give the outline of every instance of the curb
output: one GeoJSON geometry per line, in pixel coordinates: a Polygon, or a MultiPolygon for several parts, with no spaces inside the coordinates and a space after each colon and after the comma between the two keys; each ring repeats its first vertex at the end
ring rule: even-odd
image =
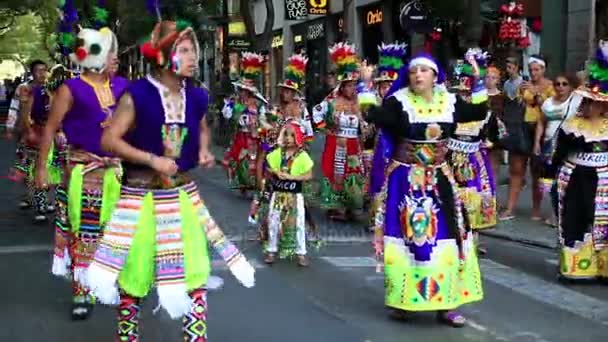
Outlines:
{"type": "Polygon", "coordinates": [[[517,243],[530,246],[543,248],[545,249],[556,250],[557,246],[549,244],[545,242],[537,241],[524,238],[520,238],[507,235],[500,233],[489,231],[482,231],[484,230],[478,232],[481,235],[487,236],[498,239],[517,243]]]}

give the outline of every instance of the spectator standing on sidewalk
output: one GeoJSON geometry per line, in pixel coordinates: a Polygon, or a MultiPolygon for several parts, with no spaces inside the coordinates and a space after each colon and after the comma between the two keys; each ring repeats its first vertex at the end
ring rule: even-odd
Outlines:
{"type": "MultiPolygon", "coordinates": [[[[513,213],[522,189],[529,163],[532,181],[532,213],[531,220],[536,221],[541,221],[540,204],[542,197],[539,186],[540,168],[538,160],[531,158],[532,154],[537,122],[541,115],[541,107],[545,100],[555,95],[554,89],[551,81],[545,78],[547,63],[545,59],[538,55],[533,55],[528,62],[531,79],[521,82],[514,102],[512,96],[513,86],[505,87],[509,100],[509,105],[505,110],[505,122],[513,121],[512,125],[507,124],[507,132],[511,146],[509,146],[509,195],[506,209],[500,216],[500,220],[509,220],[515,217],[513,213]],[[515,122],[523,116],[523,122],[517,123],[515,122]],[[516,116],[511,119],[511,115],[516,116]]],[[[512,66],[507,67],[513,70],[512,66]]]]}

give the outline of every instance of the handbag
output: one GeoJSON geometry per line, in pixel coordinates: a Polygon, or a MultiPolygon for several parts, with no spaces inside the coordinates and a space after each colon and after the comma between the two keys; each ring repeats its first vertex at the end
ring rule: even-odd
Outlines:
{"type": "Polygon", "coordinates": [[[524,122],[524,116],[526,108],[525,105],[516,99],[511,99],[507,97],[504,103],[504,120],[503,120],[506,130],[506,134],[503,138],[499,140],[499,146],[512,153],[523,154],[527,155],[531,153],[533,145],[533,134],[531,125],[524,122]]]}

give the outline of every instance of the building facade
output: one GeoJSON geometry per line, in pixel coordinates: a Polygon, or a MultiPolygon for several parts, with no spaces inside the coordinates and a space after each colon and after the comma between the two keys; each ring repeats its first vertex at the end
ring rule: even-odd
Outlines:
{"type": "MultiPolygon", "coordinates": [[[[281,80],[284,63],[291,54],[297,51],[305,51],[309,59],[306,84],[307,90],[316,89],[322,84],[324,75],[333,67],[328,55],[328,47],[336,41],[347,40],[356,45],[358,54],[372,63],[377,63],[377,46],[382,42],[391,42],[397,40],[407,43],[416,50],[421,47],[422,37],[411,37],[400,28],[399,15],[401,8],[412,0],[352,0],[348,9],[343,7],[345,0],[300,0],[308,4],[327,5],[322,14],[309,14],[303,20],[286,20],[287,0],[274,0],[275,20],[273,27],[273,37],[265,88],[267,96],[275,98],[277,91],[275,85],[281,80]]],[[[539,51],[550,59],[549,74],[553,75],[562,71],[574,72],[583,69],[592,47],[595,17],[595,0],[518,0],[525,5],[527,17],[541,17],[543,25],[542,33],[536,37],[539,51]]],[[[256,32],[261,34],[266,18],[265,1],[253,0],[256,32]]],[[[486,1],[497,8],[501,0],[494,3],[486,1]]]]}

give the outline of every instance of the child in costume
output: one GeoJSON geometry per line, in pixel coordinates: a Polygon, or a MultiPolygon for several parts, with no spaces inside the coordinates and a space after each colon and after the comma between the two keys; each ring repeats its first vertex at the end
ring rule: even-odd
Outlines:
{"type": "Polygon", "coordinates": [[[76,47],[70,57],[73,62],[83,68],[84,72],[78,77],[67,80],[57,90],[49,118],[44,130],[38,162],[36,179],[38,186],[47,186],[48,178],[45,158],[59,129],[63,129],[68,145],[68,149],[65,174],[57,196],[58,211],[55,221],[55,242],[52,274],[62,277],[72,275],[73,293],[72,318],[76,320],[85,319],[89,317],[94,301],[88,290],[85,274],[103,232],[104,227],[109,218],[120,191],[120,161],[111,154],[102,150],[100,143],[102,132],[111,118],[119,98],[128,86],[127,81],[109,78],[107,71],[118,49],[116,37],[107,27],[100,30],[84,29],[79,32],[76,47]]]}
{"type": "Polygon", "coordinates": [[[307,258],[306,239],[305,208],[303,192],[303,182],[311,180],[314,163],[304,148],[304,135],[303,128],[295,121],[290,121],[282,127],[278,140],[278,147],[265,157],[271,175],[269,179],[271,195],[267,220],[268,228],[268,237],[265,262],[270,264],[274,262],[276,253],[280,252],[281,258],[297,255],[298,259],[298,265],[305,267],[310,264],[307,258]]]}
{"type": "Polygon", "coordinates": [[[142,46],[142,53],[153,65],[152,73],[132,84],[119,103],[115,117],[101,139],[105,150],[113,151],[123,159],[124,176],[120,197],[88,272],[88,282],[94,294],[105,304],[118,304],[118,341],[139,341],[138,328],[141,302],[155,286],[161,306],[173,319],[182,318],[183,341],[207,341],[207,289],[214,287],[210,282],[211,263],[207,247],[212,247],[225,261],[237,279],[247,287],[254,286],[254,270],[234,244],[228,241],[210,214],[190,173],[198,164],[210,168],[215,160],[209,149],[210,134],[205,117],[208,107],[209,96],[206,89],[195,87],[190,80],[196,73],[200,52],[196,35],[187,22],[162,21],[156,25],[150,40],[142,46]]]}

